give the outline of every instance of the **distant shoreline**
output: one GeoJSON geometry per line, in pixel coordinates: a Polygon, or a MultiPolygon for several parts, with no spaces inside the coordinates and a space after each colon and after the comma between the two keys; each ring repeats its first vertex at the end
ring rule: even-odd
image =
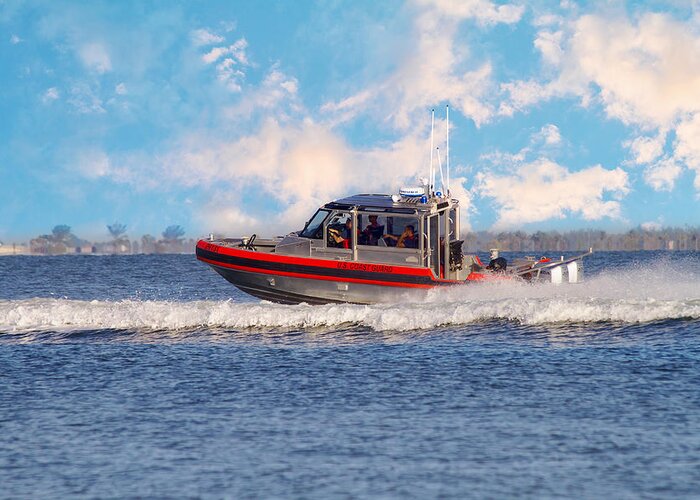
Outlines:
{"type": "MultiPolygon", "coordinates": [[[[21,256],[36,257],[79,257],[83,256],[100,257],[123,256],[139,256],[162,255],[195,255],[194,251],[189,252],[171,252],[149,253],[135,253],[131,254],[121,253],[75,253],[53,254],[23,253],[4,253],[0,254],[0,258],[5,257],[21,256]]],[[[677,249],[630,249],[620,249],[608,250],[602,249],[598,250],[593,247],[594,253],[649,252],[660,252],[672,254],[683,253],[700,253],[700,250],[690,249],[685,249],[681,250],[677,249]]],[[[588,249],[569,249],[565,250],[551,249],[541,249],[535,252],[526,250],[515,250],[499,249],[504,253],[537,254],[543,252],[552,254],[559,253],[568,253],[584,251],[588,249]]],[[[488,253],[490,249],[478,249],[469,253],[488,253]]]]}
{"type": "Polygon", "coordinates": [[[0,253],[0,258],[5,257],[21,256],[40,257],[64,257],[68,256],[72,257],[89,256],[99,257],[106,256],[135,256],[158,255],[195,255],[194,248],[192,251],[184,252],[167,252],[145,253],[72,253],[50,254],[33,253],[29,252],[5,253],[0,253]]]}
{"type": "MultiPolygon", "coordinates": [[[[462,234],[464,254],[485,252],[491,249],[498,249],[503,252],[517,252],[533,254],[560,252],[583,252],[592,247],[595,251],[700,251],[700,227],[686,227],[648,228],[638,227],[622,233],[610,233],[600,230],[540,231],[529,233],[522,231],[473,231],[462,234]]],[[[194,253],[197,240],[192,238],[167,237],[157,240],[149,234],[134,240],[124,237],[104,242],[91,242],[77,238],[70,233],[62,234],[58,229],[70,229],[58,225],[57,235],[43,235],[25,243],[10,243],[0,244],[0,256],[9,255],[133,255],[194,253]]]]}

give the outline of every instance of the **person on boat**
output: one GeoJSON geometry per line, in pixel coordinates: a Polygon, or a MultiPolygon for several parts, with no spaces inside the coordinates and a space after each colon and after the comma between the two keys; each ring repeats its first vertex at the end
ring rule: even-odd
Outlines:
{"type": "Polygon", "coordinates": [[[507,268],[507,260],[504,258],[499,256],[491,260],[486,268],[486,269],[491,270],[495,272],[505,272],[507,268]]]}
{"type": "Polygon", "coordinates": [[[415,230],[413,225],[407,225],[403,233],[398,237],[394,235],[388,234],[384,236],[385,239],[389,239],[396,242],[396,247],[401,248],[418,248],[418,239],[415,234],[415,230]]]}
{"type": "Polygon", "coordinates": [[[384,231],[384,226],[379,224],[377,215],[369,215],[369,223],[363,231],[361,237],[361,243],[367,245],[372,245],[377,246],[379,240],[382,236],[384,231]]]}
{"type": "Polygon", "coordinates": [[[329,235],[331,239],[335,242],[337,246],[348,249],[351,244],[351,240],[353,236],[352,223],[352,219],[347,219],[341,233],[341,231],[334,229],[329,229],[329,235]]]}

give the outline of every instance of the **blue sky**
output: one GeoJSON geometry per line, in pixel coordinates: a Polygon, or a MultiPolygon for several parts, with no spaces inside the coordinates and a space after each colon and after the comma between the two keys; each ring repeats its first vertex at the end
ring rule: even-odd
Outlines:
{"type": "Polygon", "coordinates": [[[430,108],[436,108],[438,143],[443,140],[445,104],[450,103],[452,191],[464,205],[464,226],[475,230],[600,228],[619,232],[633,227],[700,225],[700,5],[696,2],[509,2],[430,0],[371,2],[304,1],[216,2],[81,2],[0,0],[0,241],[24,240],[65,222],[82,238],[107,239],[106,225],[117,221],[127,224],[129,235],[158,234],[169,224],[181,224],[192,238],[209,233],[280,233],[299,228],[320,203],[355,192],[394,192],[428,173],[430,108]]]}

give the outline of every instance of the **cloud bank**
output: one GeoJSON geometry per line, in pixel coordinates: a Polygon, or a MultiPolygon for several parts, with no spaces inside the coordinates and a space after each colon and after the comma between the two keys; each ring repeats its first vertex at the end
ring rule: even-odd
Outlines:
{"type": "MultiPolygon", "coordinates": [[[[231,233],[267,229],[276,232],[299,227],[320,203],[356,192],[377,191],[392,192],[425,172],[429,156],[429,110],[449,103],[454,115],[453,193],[461,198],[468,214],[479,216],[478,206],[495,210],[497,229],[564,218],[577,221],[627,221],[632,211],[627,201],[651,193],[660,201],[676,194],[679,184],[689,178],[700,196],[700,26],[697,16],[652,12],[629,4],[625,10],[610,4],[581,6],[568,2],[543,6],[478,0],[413,0],[399,6],[400,26],[379,17],[361,19],[376,24],[375,39],[361,40],[330,62],[317,60],[328,55],[303,42],[348,41],[353,26],[328,26],[310,14],[302,30],[299,25],[275,39],[276,32],[260,36],[250,18],[239,24],[219,22],[218,17],[193,18],[184,8],[143,8],[152,24],[110,23],[98,6],[77,8],[68,4],[49,5],[36,30],[9,25],[5,42],[7,53],[20,60],[25,50],[38,45],[31,35],[37,31],[54,55],[51,65],[40,61],[12,68],[18,82],[36,82],[29,92],[35,111],[75,132],[74,140],[56,136],[67,172],[79,179],[77,190],[127,183],[135,191],[197,200],[185,209],[202,229],[231,233]],[[621,135],[612,139],[588,128],[615,123],[621,135]],[[369,58],[380,42],[391,64],[369,58]],[[587,124],[570,123],[585,115],[587,124]]],[[[276,29],[283,30],[293,23],[281,17],[276,29]]]]}
{"type": "Polygon", "coordinates": [[[582,15],[556,21],[554,26],[545,26],[538,33],[533,45],[539,50],[546,74],[553,75],[548,79],[517,80],[501,85],[510,98],[501,106],[501,113],[507,115],[526,110],[540,102],[558,97],[577,96],[585,108],[599,103],[609,118],[615,119],[630,127],[633,137],[624,144],[629,150],[632,162],[646,168],[644,178],[654,190],[672,190],[684,168],[694,171],[696,190],[700,190],[700,103],[700,29],[695,18],[680,21],[668,14],[648,12],[634,17],[615,12],[582,15]],[[667,146],[666,139],[671,132],[676,138],[667,146]]]}

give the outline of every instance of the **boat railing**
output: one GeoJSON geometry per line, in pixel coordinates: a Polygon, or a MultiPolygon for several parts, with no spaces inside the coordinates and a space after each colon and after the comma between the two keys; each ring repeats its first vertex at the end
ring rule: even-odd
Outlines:
{"type": "Polygon", "coordinates": [[[247,237],[232,238],[210,239],[207,240],[220,246],[230,248],[241,248],[261,252],[272,252],[279,241],[277,238],[254,238],[245,236],[247,237]]]}

